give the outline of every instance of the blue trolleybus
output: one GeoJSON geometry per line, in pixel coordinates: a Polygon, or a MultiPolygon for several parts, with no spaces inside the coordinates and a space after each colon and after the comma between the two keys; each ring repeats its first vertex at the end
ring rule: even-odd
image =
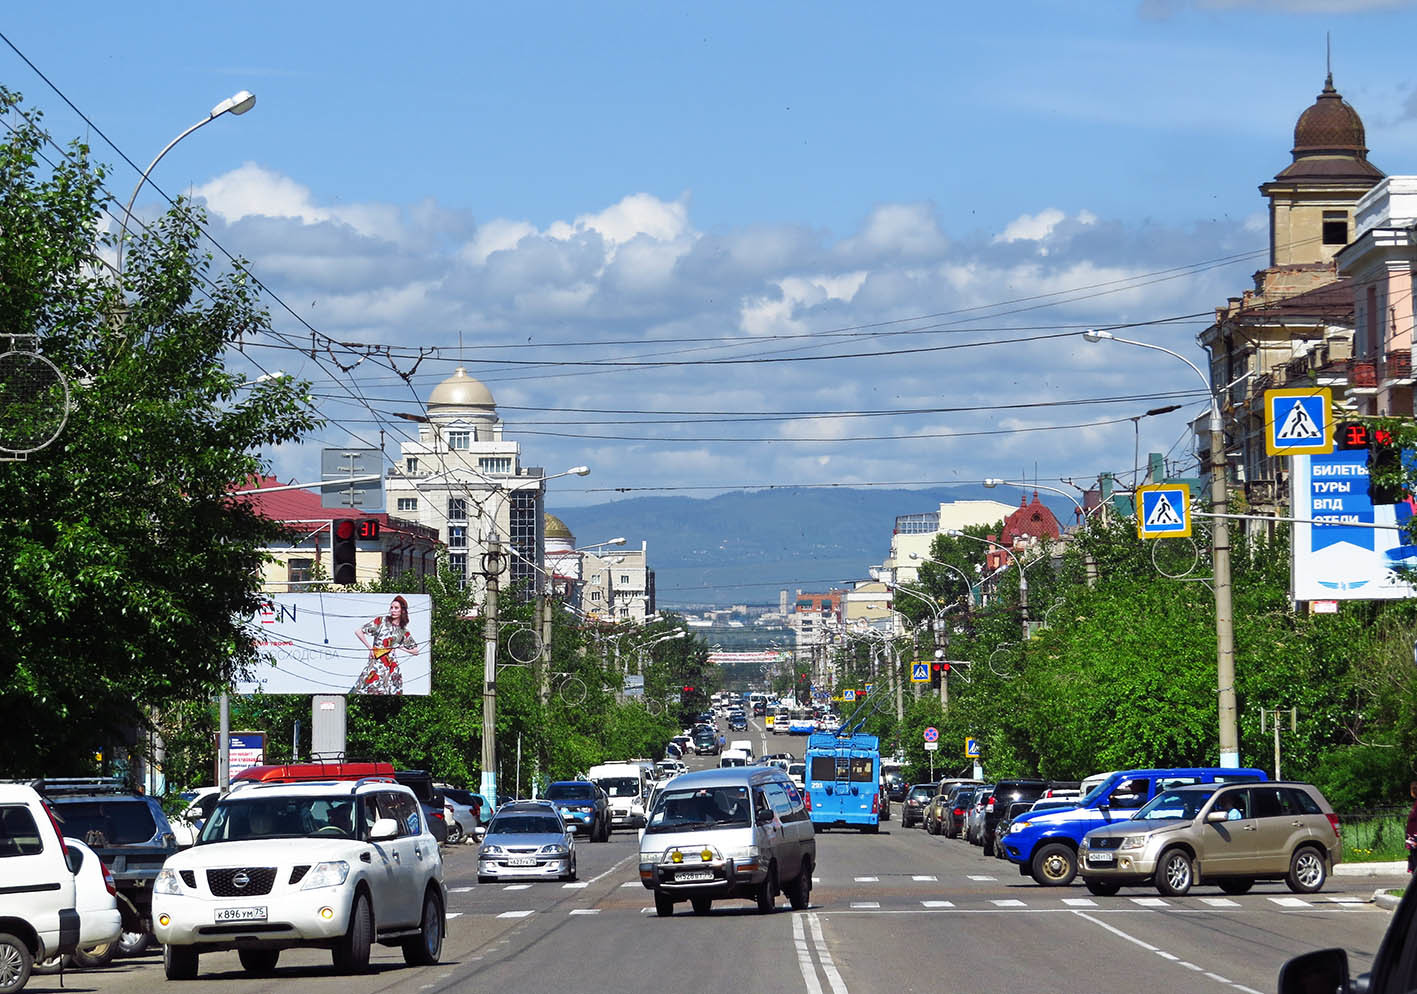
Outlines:
{"type": "Polygon", "coordinates": [[[805,760],[805,794],[811,821],[818,827],[854,827],[873,834],[879,831],[881,761],[877,736],[862,733],[844,734],[816,733],[809,737],[805,760]]]}

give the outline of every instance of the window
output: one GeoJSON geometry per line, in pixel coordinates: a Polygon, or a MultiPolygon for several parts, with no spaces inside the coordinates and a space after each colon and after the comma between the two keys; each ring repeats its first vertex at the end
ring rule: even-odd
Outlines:
{"type": "Polygon", "coordinates": [[[311,559],[293,559],[288,560],[288,581],[292,583],[301,583],[310,581],[313,563],[311,559]]]}
{"type": "Polygon", "coordinates": [[[1346,211],[1323,211],[1322,239],[1323,245],[1345,245],[1348,241],[1348,221],[1346,211]]]}
{"type": "Polygon", "coordinates": [[[450,431],[447,435],[449,448],[453,450],[468,450],[470,441],[470,432],[465,430],[460,431],[450,431]]]}
{"type": "Polygon", "coordinates": [[[467,530],[466,526],[450,526],[448,530],[448,542],[449,548],[467,548],[467,530]]]}
{"type": "Polygon", "coordinates": [[[0,857],[34,855],[43,851],[44,847],[35,821],[27,807],[16,805],[0,806],[0,857]]]}
{"type": "Polygon", "coordinates": [[[620,584],[629,584],[629,574],[620,574],[620,584]]]}
{"type": "Polygon", "coordinates": [[[518,490],[511,493],[509,499],[509,543],[513,551],[510,564],[510,581],[514,588],[520,583],[524,585],[525,592],[532,593],[540,588],[538,567],[541,560],[541,551],[538,547],[538,535],[543,519],[540,490],[518,490]]]}
{"type": "Polygon", "coordinates": [[[463,498],[449,498],[447,504],[447,518],[451,521],[467,521],[467,500],[463,498]]]}
{"type": "Polygon", "coordinates": [[[591,600],[598,603],[601,599],[601,591],[597,590],[591,592],[591,600]]]}
{"type": "Polygon", "coordinates": [[[510,474],[512,470],[512,457],[481,457],[479,461],[479,469],[486,473],[510,474]]]}
{"type": "Polygon", "coordinates": [[[459,587],[461,588],[466,586],[467,561],[468,557],[466,553],[451,553],[449,559],[449,567],[454,574],[458,577],[459,587]]]}
{"type": "Polygon", "coordinates": [[[416,512],[418,509],[418,498],[398,498],[396,504],[397,511],[402,512],[416,512]]]}
{"type": "Polygon", "coordinates": [[[417,457],[406,457],[406,473],[413,474],[418,472],[419,462],[417,457]]]}

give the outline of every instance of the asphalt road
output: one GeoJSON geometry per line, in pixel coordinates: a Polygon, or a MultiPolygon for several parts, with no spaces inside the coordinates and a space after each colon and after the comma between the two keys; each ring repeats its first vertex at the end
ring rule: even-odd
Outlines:
{"type": "MultiPolygon", "coordinates": [[[[353,994],[397,992],[592,992],[763,991],[820,994],[1058,991],[1132,992],[1160,988],[1171,994],[1273,991],[1280,963],[1303,951],[1335,945],[1348,949],[1355,972],[1367,968],[1390,916],[1370,902],[1377,881],[1337,876],[1319,895],[1297,898],[1281,884],[1258,884],[1251,893],[1234,898],[1206,886],[1183,898],[1159,898],[1152,889],[1130,889],[1113,898],[1092,897],[1081,885],[1045,889],[963,841],[930,836],[892,821],[876,837],[836,830],[818,835],[819,866],[811,909],[793,914],[783,898],[775,915],[759,916],[748,902],[726,902],[697,917],[684,905],[668,920],[655,917],[649,892],[637,881],[637,833],[617,832],[607,844],[578,843],[579,883],[475,884],[475,846],[445,850],[450,920],[441,964],[431,968],[407,968],[397,950],[376,947],[372,975],[336,976],[324,951],[287,951],[270,979],[247,978],[233,953],[205,955],[198,980],[182,985],[189,992],[324,990],[353,994]]],[[[151,954],[98,971],[70,972],[61,991],[145,994],[164,984],[160,956],[151,954]]],[[[765,751],[801,753],[802,741],[767,735],[765,751]]],[[[35,977],[27,991],[61,992],[57,978],[35,977]]]]}

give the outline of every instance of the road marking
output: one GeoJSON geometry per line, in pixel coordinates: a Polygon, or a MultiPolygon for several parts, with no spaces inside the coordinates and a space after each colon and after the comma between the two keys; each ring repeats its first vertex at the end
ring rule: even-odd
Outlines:
{"type": "Polygon", "coordinates": [[[1155,950],[1155,952],[1158,956],[1171,961],[1179,961],[1179,957],[1175,955],[1160,949],[1155,950]]]}
{"type": "Polygon", "coordinates": [[[1188,961],[1178,961],[1178,965],[1197,972],[1201,972],[1203,968],[1198,965],[1191,963],[1188,961]]]}
{"type": "Polygon", "coordinates": [[[847,989],[843,979],[836,967],[827,946],[823,933],[819,917],[816,913],[809,913],[808,920],[812,936],[815,941],[817,954],[833,994],[847,994],[847,989]]]}
{"type": "Polygon", "coordinates": [[[969,875],[967,879],[977,882],[992,882],[997,881],[997,878],[993,876],[979,875],[969,875]]]}
{"type": "Polygon", "coordinates": [[[1133,897],[1130,900],[1139,906],[1146,907],[1165,907],[1169,906],[1167,902],[1161,898],[1145,897],[1133,897]]]}
{"type": "Polygon", "coordinates": [[[504,891],[518,891],[528,889],[530,889],[532,885],[527,883],[515,884],[508,885],[503,888],[504,891]]]}
{"type": "Polygon", "coordinates": [[[1090,899],[1084,898],[1063,898],[1063,904],[1072,907],[1097,907],[1096,902],[1090,899]]]}
{"type": "Polygon", "coordinates": [[[1240,907],[1239,902],[1226,898],[1206,897],[1201,899],[1203,903],[1213,907],[1240,907]]]}
{"type": "Polygon", "coordinates": [[[568,913],[572,916],[580,916],[595,915],[599,914],[601,909],[595,908],[590,909],[573,909],[568,913]]]}
{"type": "Polygon", "coordinates": [[[465,893],[473,891],[475,889],[470,886],[463,886],[459,887],[451,888],[449,890],[450,893],[465,893]]]}
{"type": "Polygon", "coordinates": [[[646,914],[654,912],[656,909],[652,907],[646,907],[641,909],[640,914],[646,914]]]}
{"type": "Polygon", "coordinates": [[[1021,900],[1013,899],[993,899],[990,903],[998,907],[1026,907],[1025,903],[1021,900]]]}
{"type": "Polygon", "coordinates": [[[853,909],[880,909],[880,903],[872,901],[864,901],[862,902],[851,902],[850,907],[853,909]]]}
{"type": "Polygon", "coordinates": [[[1209,971],[1208,971],[1202,974],[1208,978],[1223,984],[1229,985],[1233,983],[1229,979],[1209,971]]]}
{"type": "Polygon", "coordinates": [[[633,881],[628,881],[630,882],[625,882],[620,885],[620,888],[626,888],[643,886],[637,882],[633,881]]]}
{"type": "Polygon", "coordinates": [[[854,878],[854,882],[860,883],[875,882],[879,882],[879,876],[858,876],[854,878]]]}
{"type": "MultiPolygon", "coordinates": [[[[637,856],[638,852],[632,852],[621,859],[605,871],[587,881],[588,884],[597,882],[616,870],[624,863],[633,857],[637,856]]],[[[638,884],[631,882],[627,884],[622,884],[622,886],[634,886],[638,884]]]]}
{"type": "Polygon", "coordinates": [[[1076,911],[1072,913],[1121,938],[1154,953],[1159,948],[1130,935],[1117,928],[1106,923],[1099,919],[1081,911],[1076,911]]]}
{"type": "Polygon", "coordinates": [[[564,884],[562,889],[582,889],[588,887],[588,882],[572,882],[564,884]]]}
{"type": "Polygon", "coordinates": [[[519,910],[517,911],[511,911],[500,913],[496,917],[500,919],[517,919],[529,917],[535,913],[534,910],[519,910]]]}
{"type": "Polygon", "coordinates": [[[805,931],[802,916],[793,916],[793,931],[794,943],[798,963],[808,994],[823,994],[821,985],[817,977],[805,931]]]}
{"type": "Polygon", "coordinates": [[[1243,994],[1259,994],[1261,993],[1245,986],[1188,961],[1180,960],[1177,956],[1141,940],[1090,915],[1079,911],[1074,913],[1079,917],[1097,925],[1120,938],[1153,952],[1162,958],[1194,972],[1200,972],[1206,977],[1220,984],[1232,987],[1243,994]]]}
{"type": "Polygon", "coordinates": [[[913,875],[911,880],[919,882],[938,882],[938,877],[933,875],[913,875]]]}
{"type": "Polygon", "coordinates": [[[1306,908],[1310,907],[1309,903],[1302,899],[1291,897],[1269,897],[1270,901],[1282,907],[1299,908],[1306,908]]]}
{"type": "Polygon", "coordinates": [[[944,900],[925,900],[920,903],[927,908],[950,908],[954,907],[953,902],[944,900]]]}
{"type": "Polygon", "coordinates": [[[464,913],[460,912],[445,912],[445,919],[453,919],[459,917],[464,913]]]}

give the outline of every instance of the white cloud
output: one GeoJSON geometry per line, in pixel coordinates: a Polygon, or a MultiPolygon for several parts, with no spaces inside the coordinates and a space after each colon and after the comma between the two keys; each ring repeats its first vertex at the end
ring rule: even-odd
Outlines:
{"type": "Polygon", "coordinates": [[[1033,215],[1023,214],[1009,223],[1002,232],[995,236],[994,243],[1010,243],[1022,240],[1031,241],[1040,241],[1046,238],[1065,217],[1064,212],[1055,208],[1047,208],[1033,215]]]}
{"type": "Polygon", "coordinates": [[[352,205],[333,207],[317,205],[308,187],[254,163],[249,162],[194,189],[195,194],[205,200],[209,211],[230,223],[249,217],[295,218],[306,224],[336,222],[348,225],[360,234],[373,237],[396,238],[400,235],[399,211],[390,205],[352,205]]]}

